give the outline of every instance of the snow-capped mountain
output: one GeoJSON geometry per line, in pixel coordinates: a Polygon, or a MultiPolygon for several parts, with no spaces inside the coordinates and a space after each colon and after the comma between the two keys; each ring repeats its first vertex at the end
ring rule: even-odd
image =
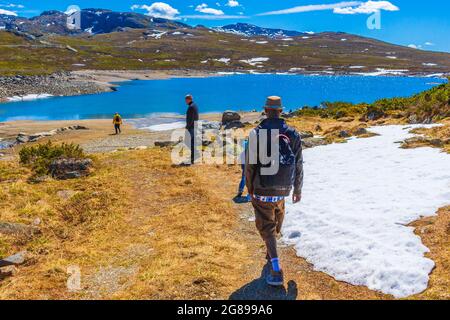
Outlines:
{"type": "Polygon", "coordinates": [[[29,19],[20,17],[0,15],[0,26],[7,30],[14,30],[27,33],[38,36],[44,34],[52,33],[59,34],[71,34],[83,32],[96,33],[107,33],[119,30],[122,28],[162,28],[173,29],[183,27],[187,27],[187,25],[170,20],[152,17],[137,13],[129,12],[119,12],[103,9],[83,9],[81,12],[81,30],[72,30],[67,27],[67,15],[62,12],[53,10],[44,12],[40,15],[29,19]]]}
{"type": "Polygon", "coordinates": [[[255,36],[263,36],[271,38],[277,38],[290,37],[303,36],[309,33],[279,29],[265,28],[250,24],[242,23],[238,23],[236,24],[232,24],[221,27],[214,28],[215,31],[236,34],[248,37],[255,36]]]}

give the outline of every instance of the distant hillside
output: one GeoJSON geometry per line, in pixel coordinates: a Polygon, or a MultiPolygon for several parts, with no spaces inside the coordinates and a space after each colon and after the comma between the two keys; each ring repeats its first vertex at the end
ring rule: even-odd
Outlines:
{"type": "Polygon", "coordinates": [[[31,74],[46,74],[61,70],[100,69],[191,69],[218,72],[268,72],[328,74],[427,75],[443,76],[450,73],[450,54],[412,49],[372,39],[339,32],[309,33],[263,28],[247,24],[228,25],[218,29],[211,29],[199,26],[193,27],[175,21],[155,18],[136,13],[124,13],[101,9],[83,9],[81,31],[67,30],[65,14],[57,11],[47,11],[36,17],[28,19],[19,17],[0,15],[0,38],[0,75],[31,74]]]}

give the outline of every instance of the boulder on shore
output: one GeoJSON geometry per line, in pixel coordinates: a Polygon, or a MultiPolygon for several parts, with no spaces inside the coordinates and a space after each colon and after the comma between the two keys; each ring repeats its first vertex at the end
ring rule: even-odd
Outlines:
{"type": "Polygon", "coordinates": [[[222,124],[225,125],[228,123],[235,121],[240,121],[241,119],[241,115],[240,117],[239,113],[232,111],[225,111],[222,116],[222,124]]]}

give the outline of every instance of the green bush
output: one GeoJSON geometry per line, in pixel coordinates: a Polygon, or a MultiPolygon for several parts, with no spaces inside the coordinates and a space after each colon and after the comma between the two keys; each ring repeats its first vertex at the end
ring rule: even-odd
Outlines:
{"type": "Polygon", "coordinates": [[[20,163],[25,166],[30,167],[37,176],[49,174],[49,166],[54,160],[62,158],[67,158],[82,159],[87,157],[82,149],[79,145],[62,143],[61,145],[54,145],[50,141],[45,144],[40,144],[36,146],[24,147],[19,151],[20,163]]]}

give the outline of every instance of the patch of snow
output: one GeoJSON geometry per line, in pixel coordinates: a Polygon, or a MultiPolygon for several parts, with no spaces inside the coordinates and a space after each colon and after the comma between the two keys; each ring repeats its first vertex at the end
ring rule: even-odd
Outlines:
{"type": "Polygon", "coordinates": [[[302,68],[291,68],[290,67],[289,72],[296,72],[303,71],[306,69],[302,68]]]}
{"type": "Polygon", "coordinates": [[[306,36],[302,36],[302,39],[310,39],[310,37],[306,36]]]}
{"type": "Polygon", "coordinates": [[[437,64],[433,63],[422,63],[423,66],[437,66],[437,64]]]}
{"type": "Polygon", "coordinates": [[[313,35],[316,33],[312,31],[305,31],[304,33],[308,34],[313,35]]]}
{"type": "Polygon", "coordinates": [[[214,59],[214,61],[221,62],[227,64],[232,60],[229,58],[221,58],[219,59],[214,59]]]}
{"type": "Polygon", "coordinates": [[[253,66],[259,66],[264,62],[266,62],[270,60],[270,58],[266,57],[256,57],[258,58],[254,58],[246,60],[241,60],[239,61],[253,66]]]}
{"type": "Polygon", "coordinates": [[[302,202],[298,204],[287,203],[287,211],[283,233],[283,241],[294,246],[298,254],[314,265],[314,269],[329,274],[338,280],[380,291],[400,298],[419,293],[427,288],[430,273],[435,263],[423,255],[429,251],[408,224],[424,216],[433,216],[437,209],[450,204],[450,155],[433,148],[401,149],[396,142],[414,136],[408,131],[421,125],[405,126],[388,126],[369,128],[380,136],[364,139],[350,138],[347,144],[334,144],[305,150],[304,155],[306,175],[302,202]]]}
{"type": "Polygon", "coordinates": [[[437,73],[433,74],[429,74],[424,77],[431,78],[445,78],[445,74],[443,73],[437,73]]]}
{"type": "Polygon", "coordinates": [[[348,40],[344,38],[340,40],[344,42],[348,40]]]}
{"type": "Polygon", "coordinates": [[[161,39],[166,33],[167,35],[167,32],[158,30],[153,30],[154,33],[153,34],[149,34],[146,36],[154,38],[155,39],[161,39]]]}
{"type": "Polygon", "coordinates": [[[386,58],[391,59],[397,59],[397,57],[395,56],[386,56],[386,58]]]}
{"type": "Polygon", "coordinates": [[[259,44],[268,44],[268,41],[257,41],[254,43],[259,44]]]}
{"type": "Polygon", "coordinates": [[[15,96],[7,98],[8,101],[12,102],[31,101],[41,99],[46,99],[54,96],[50,94],[27,94],[29,95],[21,96],[15,96]]]}
{"type": "Polygon", "coordinates": [[[294,41],[294,39],[292,38],[284,38],[279,40],[283,41],[294,41]]]}
{"type": "Polygon", "coordinates": [[[394,70],[396,69],[391,69],[377,68],[375,72],[361,73],[356,73],[354,74],[365,76],[375,76],[394,75],[403,75],[410,70],[404,69],[400,69],[394,70]]]}
{"type": "Polygon", "coordinates": [[[153,125],[145,127],[140,128],[140,129],[145,130],[155,131],[157,132],[164,131],[168,131],[177,129],[181,129],[185,127],[186,125],[186,123],[182,121],[178,121],[176,122],[161,124],[153,125]]]}
{"type": "Polygon", "coordinates": [[[348,68],[353,69],[362,69],[367,67],[364,66],[351,66],[348,68]]]}

